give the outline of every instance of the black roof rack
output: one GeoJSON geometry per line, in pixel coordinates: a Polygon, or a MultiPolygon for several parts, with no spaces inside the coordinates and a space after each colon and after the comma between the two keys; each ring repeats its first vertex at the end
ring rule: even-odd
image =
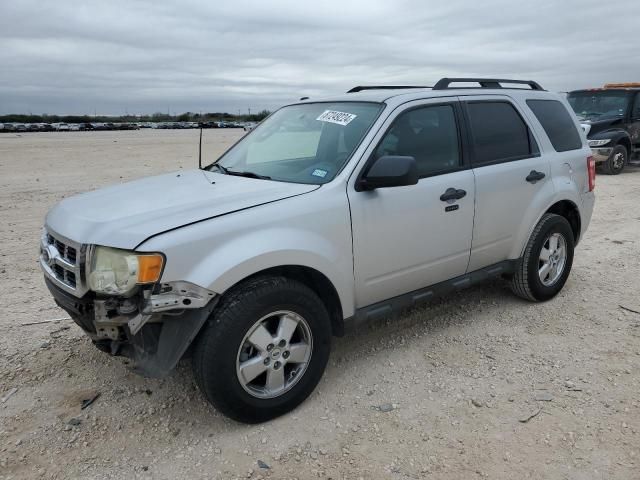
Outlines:
{"type": "Polygon", "coordinates": [[[428,86],[405,86],[383,85],[379,86],[356,86],[346,92],[349,93],[354,93],[367,90],[382,90],[401,89],[432,88],[428,86]]]}
{"type": "Polygon", "coordinates": [[[528,85],[533,90],[545,91],[537,82],[528,80],[497,79],[479,78],[443,78],[434,85],[433,90],[442,90],[452,88],[504,88],[501,83],[515,84],[528,85]],[[450,83],[478,83],[481,87],[450,87],[450,83]]]}

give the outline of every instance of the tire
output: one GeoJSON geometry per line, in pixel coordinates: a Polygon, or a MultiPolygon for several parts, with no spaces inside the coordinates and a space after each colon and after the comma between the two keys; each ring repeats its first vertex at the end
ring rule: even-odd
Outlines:
{"type": "Polygon", "coordinates": [[[510,281],[510,287],[515,294],[524,299],[535,302],[550,300],[562,289],[570,273],[573,259],[575,242],[573,232],[569,223],[564,217],[554,214],[546,213],[540,220],[534,229],[527,244],[523,257],[519,259],[515,272],[510,281]],[[543,259],[543,248],[548,252],[552,249],[550,243],[555,237],[558,247],[546,263],[543,259]],[[554,257],[559,269],[554,274],[553,267],[554,257]],[[541,270],[547,263],[551,265],[550,270],[541,270]],[[564,254],[560,253],[562,244],[564,244],[564,254]],[[559,258],[565,259],[561,265],[559,258]]]}
{"type": "Polygon", "coordinates": [[[622,145],[616,145],[612,151],[608,159],[602,165],[602,172],[611,175],[616,175],[622,172],[624,168],[628,161],[628,153],[626,147],[622,145]]]}
{"type": "Polygon", "coordinates": [[[225,295],[200,334],[195,345],[192,365],[196,382],[210,403],[227,416],[244,423],[257,423],[266,421],[291,411],[308,397],[321,379],[329,357],[331,338],[331,322],[325,306],[319,297],[304,284],[282,277],[257,277],[239,285],[225,295]],[[241,380],[247,371],[247,378],[257,371],[262,371],[252,381],[241,380]],[[288,336],[287,331],[293,331],[288,343],[279,343],[288,336]],[[251,371],[241,365],[254,365],[251,371]],[[295,323],[295,331],[289,328],[295,323]],[[266,337],[265,331],[273,337],[266,337]],[[280,385],[280,389],[270,385],[280,385]]]}

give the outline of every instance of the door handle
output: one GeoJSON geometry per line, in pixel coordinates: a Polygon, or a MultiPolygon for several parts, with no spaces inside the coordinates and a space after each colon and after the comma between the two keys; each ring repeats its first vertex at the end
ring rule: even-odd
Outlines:
{"type": "Polygon", "coordinates": [[[539,172],[535,170],[531,170],[531,171],[527,177],[526,176],[526,181],[531,183],[534,184],[538,181],[544,179],[545,175],[543,172],[539,172]]]}
{"type": "Polygon", "coordinates": [[[466,191],[461,189],[449,188],[440,196],[440,200],[445,202],[453,200],[457,200],[462,198],[466,195],[466,191]]]}

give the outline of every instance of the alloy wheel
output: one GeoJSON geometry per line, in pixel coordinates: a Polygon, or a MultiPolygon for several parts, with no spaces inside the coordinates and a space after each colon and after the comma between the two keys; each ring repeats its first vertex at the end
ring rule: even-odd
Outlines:
{"type": "Polygon", "coordinates": [[[292,388],[303,375],[310,361],[313,345],[312,335],[307,321],[297,313],[290,311],[276,311],[261,318],[249,329],[240,345],[237,357],[236,368],[237,377],[244,390],[254,397],[265,399],[281,396],[292,388]]]}
{"type": "Polygon", "coordinates": [[[567,258],[567,248],[566,241],[563,235],[559,233],[552,233],[545,239],[539,256],[538,271],[539,277],[542,284],[548,287],[553,285],[561,276],[564,270],[567,258]]]}

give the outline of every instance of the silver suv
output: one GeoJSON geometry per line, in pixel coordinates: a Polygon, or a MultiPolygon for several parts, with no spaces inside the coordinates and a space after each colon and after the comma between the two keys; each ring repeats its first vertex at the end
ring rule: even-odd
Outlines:
{"type": "Polygon", "coordinates": [[[561,290],[571,270],[575,246],[587,230],[594,204],[595,167],[586,138],[565,99],[542,89],[536,82],[487,79],[442,79],[433,87],[357,87],[342,95],[321,100],[307,99],[279,109],[214,162],[202,169],[147,178],[64,199],[48,213],[42,235],[40,261],[47,285],[56,300],[102,351],[132,358],[138,371],[148,376],[167,376],[180,359],[190,355],[196,380],[207,399],[226,415],[244,422],[264,421],[292,410],[312,392],[326,368],[332,336],[342,335],[347,327],[412,306],[493,276],[504,276],[516,294],[530,301],[547,301],[561,290]]]}

